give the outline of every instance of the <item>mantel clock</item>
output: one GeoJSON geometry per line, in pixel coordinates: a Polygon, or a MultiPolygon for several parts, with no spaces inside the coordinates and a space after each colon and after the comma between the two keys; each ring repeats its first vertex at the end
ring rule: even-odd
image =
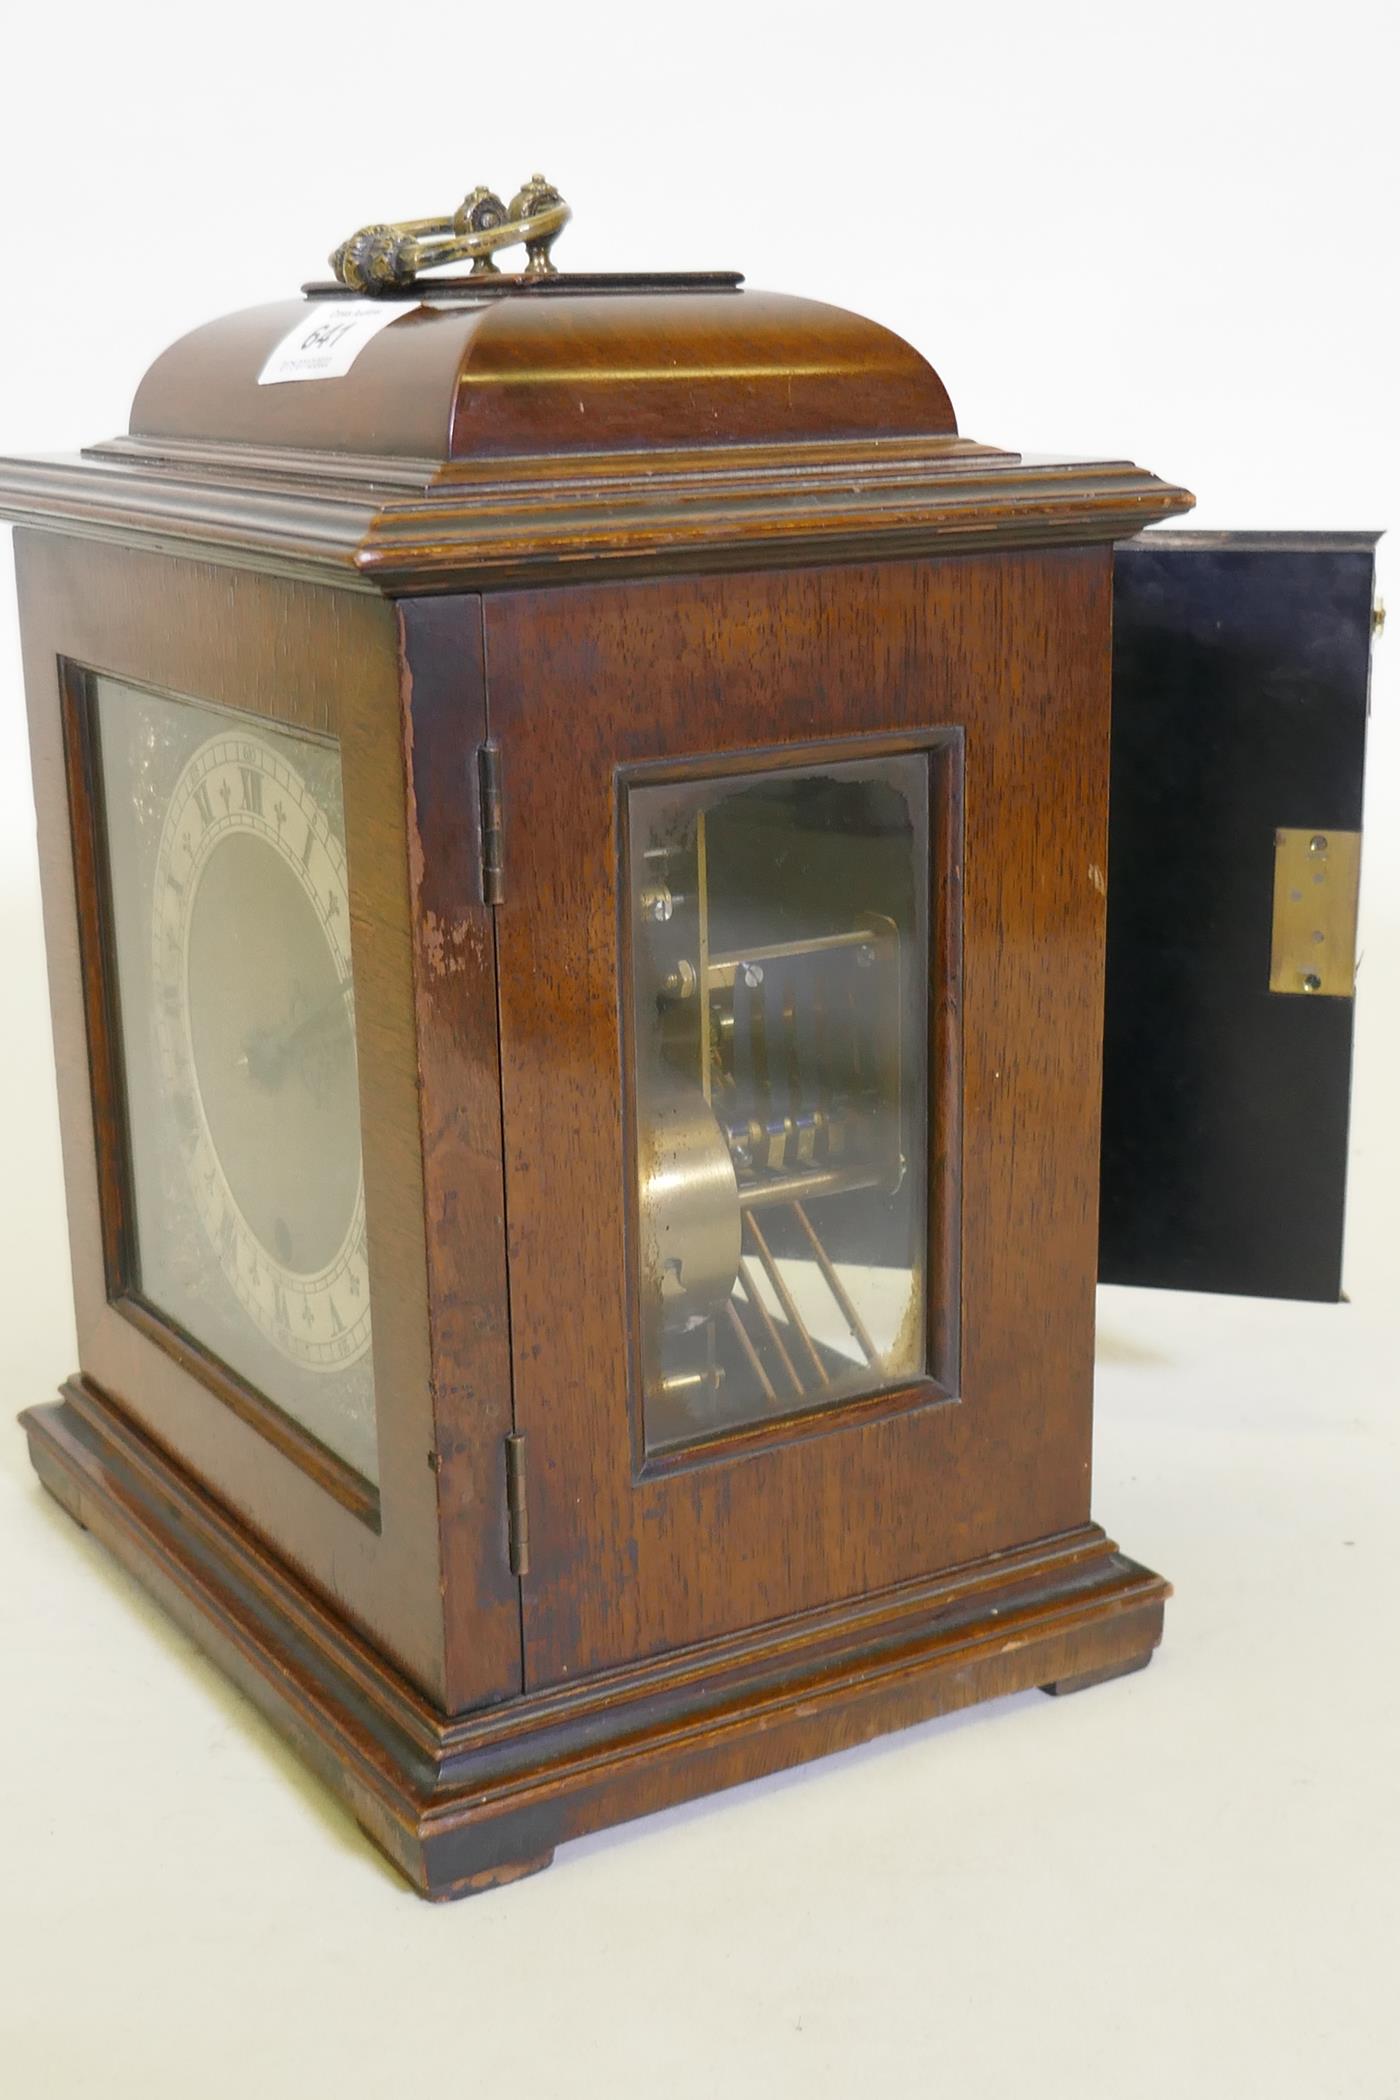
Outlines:
{"type": "MultiPolygon", "coordinates": [[[[510,203],[478,190],[450,217],[358,233],[306,295],[203,326],[156,360],[122,436],[74,458],[0,463],[18,559],[81,1368],[26,1424],[38,1473],[268,1712],[420,1891],[449,1897],[530,1872],[570,1836],[1015,1688],[1074,1689],[1142,1666],[1159,1640],[1166,1583],[1121,1554],[1089,1517],[1091,1394],[1099,1198],[1115,547],[1191,498],[1124,461],[1036,461],[962,437],[936,372],[892,333],[835,307],[747,290],[736,275],[567,276],[550,254],[569,207],[538,177],[510,203]]],[[[1171,680],[1204,565],[1237,562],[1225,592],[1244,620],[1252,543],[1164,536],[1119,559],[1120,674],[1135,646],[1156,686],[1122,737],[1127,894],[1151,897],[1130,856],[1167,770],[1152,742],[1210,653],[1171,680]]],[[[1145,1053],[1110,1016],[1115,1265],[1142,1279],[1162,1252],[1140,1226],[1184,1149],[1145,1145],[1133,1088],[1145,1053]]],[[[1343,764],[1332,804],[1268,813],[1265,881],[1298,826],[1342,947],[1357,827],[1343,764]]],[[[1347,1054],[1346,960],[1285,939],[1270,1000],[1347,1054]]],[[[1135,1013],[1190,1000],[1138,924],[1115,957],[1135,1013]]],[[[1318,549],[1368,593],[1370,540],[1318,549]]]]}

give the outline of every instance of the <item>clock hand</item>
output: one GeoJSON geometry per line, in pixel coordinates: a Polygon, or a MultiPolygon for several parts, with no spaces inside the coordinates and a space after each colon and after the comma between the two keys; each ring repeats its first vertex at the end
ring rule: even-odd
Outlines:
{"type": "Polygon", "coordinates": [[[285,1030],[273,1038],[278,1054],[285,1059],[286,1053],[325,1019],[341,1009],[353,991],[353,977],[349,973],[339,983],[335,992],[289,1030],[285,1030]]]}
{"type": "Polygon", "coordinates": [[[291,1053],[302,1040],[343,1008],[353,991],[353,976],[349,974],[339,982],[336,991],[309,1014],[291,1026],[257,1035],[247,1041],[236,1062],[257,1083],[270,1090],[280,1086],[288,1068],[291,1053]]]}

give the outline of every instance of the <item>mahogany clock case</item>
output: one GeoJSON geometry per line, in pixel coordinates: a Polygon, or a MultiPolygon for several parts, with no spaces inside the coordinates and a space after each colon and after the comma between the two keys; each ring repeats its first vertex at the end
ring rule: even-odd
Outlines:
{"type": "Polygon", "coordinates": [[[255,374],[297,310],[276,307],[205,329],[159,361],[137,399],[132,434],[76,462],[5,463],[0,488],[17,540],[81,1366],[60,1402],[25,1417],[40,1477],[190,1628],[338,1790],[367,1831],[425,1893],[450,1896],[531,1870],[566,1837],[1008,1689],[1070,1687],[1142,1665],[1159,1637],[1166,1585],[1110,1545],[1089,1514],[1114,540],[1190,500],[1123,463],[1034,465],[962,440],[930,368],[870,323],[761,293],[657,289],[447,301],[382,331],[342,381],[259,390],[255,374]],[[687,1441],[650,1438],[636,1376],[638,1271],[627,801],[657,785],[789,777],[876,760],[927,783],[928,946],[925,1322],[910,1374],[687,1441]],[[341,758],[379,1476],[332,1450],[144,1297],[133,1249],[130,1150],[90,698],[98,676],[335,742],[341,758]]]}

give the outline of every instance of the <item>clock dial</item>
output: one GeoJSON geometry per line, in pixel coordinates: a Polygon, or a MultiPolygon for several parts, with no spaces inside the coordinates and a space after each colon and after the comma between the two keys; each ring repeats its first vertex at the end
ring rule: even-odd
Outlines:
{"type": "Polygon", "coordinates": [[[160,845],[154,884],[153,951],[161,1064],[186,1139],[185,1158],[200,1220],[229,1284],[251,1318],[283,1354],[308,1368],[332,1370],[364,1354],[370,1339],[345,855],[339,839],[301,772],[262,738],[221,733],[205,742],[188,762],[171,796],[160,845]]]}
{"type": "Polygon", "coordinates": [[[370,1282],[361,1147],[348,867],[339,750],[329,739],[202,703],[145,692],[100,677],[95,695],[121,1038],[135,1252],[124,1286],[370,1481],[377,1477],[370,1282]]]}

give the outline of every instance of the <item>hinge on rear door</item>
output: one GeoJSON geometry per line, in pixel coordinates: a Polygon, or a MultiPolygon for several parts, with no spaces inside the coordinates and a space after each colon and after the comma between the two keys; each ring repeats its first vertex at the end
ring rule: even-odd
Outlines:
{"type": "Polygon", "coordinates": [[[479,835],[480,841],[482,898],[487,905],[495,906],[502,902],[504,895],[503,812],[499,745],[489,739],[478,748],[479,835]]]}
{"type": "Polygon", "coordinates": [[[512,1573],[521,1577],[529,1572],[529,1545],[525,1466],[525,1441],[522,1433],[513,1432],[505,1437],[509,1564],[512,1573]]]}

